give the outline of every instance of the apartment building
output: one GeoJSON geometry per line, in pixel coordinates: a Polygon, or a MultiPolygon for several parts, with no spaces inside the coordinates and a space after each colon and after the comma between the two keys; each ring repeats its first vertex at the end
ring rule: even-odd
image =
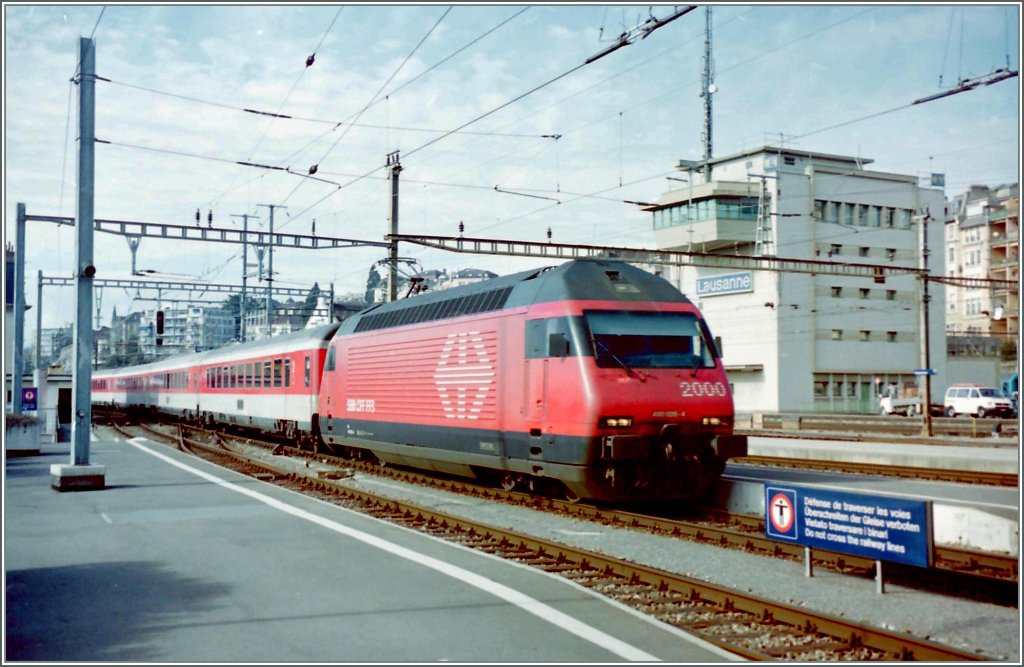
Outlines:
{"type": "Polygon", "coordinates": [[[949,205],[945,223],[945,245],[948,273],[955,276],[1017,281],[1018,287],[969,287],[947,286],[946,331],[955,336],[970,336],[1015,337],[1019,331],[1019,185],[1011,184],[992,188],[982,185],[974,185],[966,192],[953,198],[949,205]]]}

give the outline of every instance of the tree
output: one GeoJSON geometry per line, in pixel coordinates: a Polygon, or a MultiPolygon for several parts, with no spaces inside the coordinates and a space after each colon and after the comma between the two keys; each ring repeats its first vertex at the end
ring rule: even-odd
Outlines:
{"type": "Polygon", "coordinates": [[[369,272],[367,283],[367,287],[364,298],[365,302],[369,305],[375,303],[375,289],[381,285],[383,281],[375,266],[371,266],[369,272]]]}

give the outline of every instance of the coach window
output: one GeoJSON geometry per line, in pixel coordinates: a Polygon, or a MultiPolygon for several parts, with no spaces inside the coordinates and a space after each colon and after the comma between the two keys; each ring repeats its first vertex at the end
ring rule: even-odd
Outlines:
{"type": "Polygon", "coordinates": [[[304,387],[310,387],[311,375],[311,357],[307,354],[304,359],[304,387]]]}
{"type": "Polygon", "coordinates": [[[282,386],[282,359],[275,359],[273,362],[273,387],[278,388],[282,386]]]}
{"type": "Polygon", "coordinates": [[[284,363],[284,387],[290,387],[291,364],[291,360],[289,358],[285,358],[284,363]]]}
{"type": "Polygon", "coordinates": [[[267,361],[263,362],[263,367],[264,387],[267,388],[271,387],[271,361],[267,361]]]}
{"type": "Polygon", "coordinates": [[[223,388],[230,388],[230,376],[231,368],[226,365],[222,367],[222,378],[223,376],[222,384],[223,388]]]}
{"type": "Polygon", "coordinates": [[[253,367],[252,363],[245,363],[245,387],[250,389],[253,385],[253,367]]]}

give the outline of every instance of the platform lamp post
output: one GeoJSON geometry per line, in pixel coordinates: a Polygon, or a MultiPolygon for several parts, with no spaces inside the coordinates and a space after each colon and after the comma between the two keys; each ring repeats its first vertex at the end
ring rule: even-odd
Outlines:
{"type": "Polygon", "coordinates": [[[79,133],[77,214],[75,222],[76,236],[76,318],[74,336],[74,359],[71,461],[69,465],[55,464],[51,466],[51,486],[58,491],[100,489],[105,487],[105,466],[89,464],[89,453],[91,430],[92,341],[93,337],[92,324],[93,279],[96,271],[93,261],[95,158],[95,45],[91,38],[79,38],[79,133]]]}

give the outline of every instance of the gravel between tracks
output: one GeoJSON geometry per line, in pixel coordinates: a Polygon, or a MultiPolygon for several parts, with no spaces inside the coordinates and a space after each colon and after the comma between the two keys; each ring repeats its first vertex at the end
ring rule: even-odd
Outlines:
{"type": "Polygon", "coordinates": [[[883,595],[877,594],[874,580],[817,569],[811,579],[804,576],[805,565],[626,529],[611,528],[590,522],[462,496],[357,474],[344,484],[393,498],[418,503],[450,514],[560,542],[756,594],[895,631],[902,631],[960,648],[977,651],[996,660],[1020,664],[1021,615],[1018,609],[957,599],[887,584],[883,595]]]}

